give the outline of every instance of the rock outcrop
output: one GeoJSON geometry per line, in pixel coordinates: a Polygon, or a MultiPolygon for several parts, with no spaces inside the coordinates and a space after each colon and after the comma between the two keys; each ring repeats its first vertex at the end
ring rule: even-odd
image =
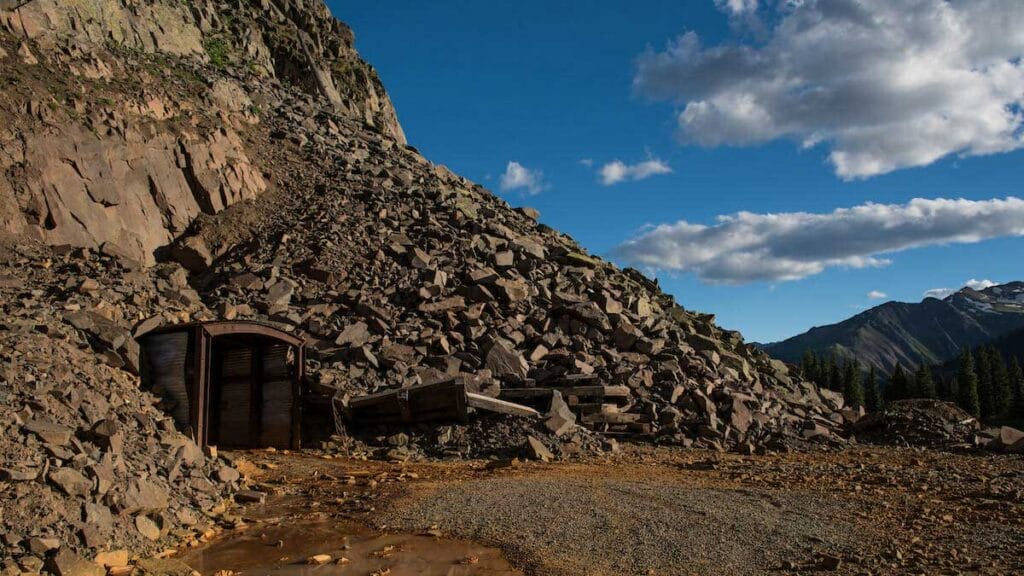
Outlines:
{"type": "Polygon", "coordinates": [[[259,122],[259,105],[249,99],[243,83],[277,83],[322,100],[335,113],[354,118],[404,144],[404,136],[393,109],[374,71],[354,52],[352,32],[331,16],[324,4],[280,0],[223,5],[213,2],[133,2],[125,0],[35,1],[0,7],[0,25],[4,30],[5,76],[18,86],[6,92],[0,118],[8,121],[0,135],[0,172],[6,176],[0,190],[0,224],[6,232],[30,234],[51,243],[97,248],[151,265],[156,251],[181,234],[200,213],[212,214],[267,190],[261,171],[252,165],[243,145],[244,132],[259,122]]]}

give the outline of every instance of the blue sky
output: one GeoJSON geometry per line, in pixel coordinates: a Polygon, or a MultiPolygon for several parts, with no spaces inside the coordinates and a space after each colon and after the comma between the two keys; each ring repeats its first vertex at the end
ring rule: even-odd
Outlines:
{"type": "Polygon", "coordinates": [[[1020,204],[990,201],[1022,196],[1019,116],[1024,84],[1021,66],[1023,13],[1017,0],[989,2],[990,18],[967,8],[948,14],[986,41],[960,38],[942,28],[948,19],[921,26],[926,10],[953,10],[939,0],[921,0],[914,15],[877,0],[843,0],[823,9],[811,1],[798,8],[758,4],[756,0],[620,1],[419,2],[400,0],[363,3],[328,1],[333,12],[354,29],[358,51],[377,69],[397,109],[409,141],[430,159],[487,186],[512,204],[539,208],[544,222],[573,236],[591,252],[650,271],[685,308],[715,313],[723,326],[741,330],[749,341],[772,341],[839,320],[885,300],[867,297],[874,290],[893,300],[919,301],[926,289],[962,287],[968,279],[1021,280],[1024,219],[1020,204]],[[647,161],[672,171],[605,185],[599,170],[616,159],[629,167],[647,161]],[[522,187],[502,190],[502,179],[512,161],[529,171],[522,187]],[[903,31],[888,54],[870,34],[875,27],[903,31]],[[785,216],[716,226],[716,218],[742,212],[785,216]],[[914,54],[958,54],[942,66],[906,57],[908,44],[919,48],[914,54]],[[964,204],[907,204],[913,199],[967,199],[964,204]],[[736,249],[737,235],[756,235],[752,248],[736,249]],[[651,232],[649,226],[681,222],[689,224],[651,232]],[[861,211],[829,216],[835,209],[861,206],[861,211]]]}

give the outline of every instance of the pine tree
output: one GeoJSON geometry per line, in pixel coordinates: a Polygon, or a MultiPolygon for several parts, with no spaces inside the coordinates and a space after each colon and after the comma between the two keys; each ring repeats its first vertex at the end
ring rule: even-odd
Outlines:
{"type": "Polygon", "coordinates": [[[979,402],[980,418],[987,419],[993,416],[994,403],[993,376],[993,367],[990,354],[987,347],[980,347],[977,352],[976,362],[977,388],[979,402]]]}
{"type": "Polygon", "coordinates": [[[937,395],[935,383],[930,369],[926,364],[922,364],[915,373],[914,378],[914,393],[917,398],[936,398],[937,395]]]}
{"type": "Polygon", "coordinates": [[[1011,411],[1011,417],[1016,420],[1024,421],[1024,372],[1018,359],[1013,357],[1010,370],[1010,378],[1014,393],[1013,396],[1013,407],[1011,411]]]}
{"type": "Polygon", "coordinates": [[[812,350],[807,350],[804,354],[801,363],[801,372],[804,379],[819,385],[819,377],[816,354],[812,350]]]}
{"type": "Polygon", "coordinates": [[[946,386],[946,394],[944,399],[953,403],[957,403],[959,399],[959,389],[956,375],[954,375],[944,379],[946,386]]]}
{"type": "Polygon", "coordinates": [[[882,397],[878,385],[877,375],[875,367],[871,366],[864,388],[865,392],[865,407],[868,412],[874,412],[882,409],[882,397]]]}
{"type": "Polygon", "coordinates": [[[828,363],[828,370],[826,387],[834,391],[842,391],[842,375],[834,353],[830,355],[828,363]]]}
{"type": "Polygon", "coordinates": [[[978,376],[970,349],[965,348],[960,360],[960,364],[957,376],[957,384],[959,391],[958,403],[963,409],[976,417],[980,417],[980,410],[978,390],[978,376]]]}
{"type": "Polygon", "coordinates": [[[855,361],[850,360],[846,362],[844,366],[843,383],[843,393],[846,405],[856,408],[864,407],[865,401],[865,392],[861,382],[861,366],[855,361]]]}
{"type": "Polygon", "coordinates": [[[936,381],[936,398],[946,401],[954,400],[951,395],[951,381],[949,378],[940,375],[936,381]]]}
{"type": "Polygon", "coordinates": [[[908,370],[903,373],[906,375],[906,383],[903,398],[908,399],[919,398],[920,396],[917,391],[916,386],[916,378],[915,376],[916,372],[912,372],[908,370]]]}
{"type": "Polygon", "coordinates": [[[886,400],[890,401],[906,399],[908,391],[908,379],[901,365],[898,362],[886,388],[886,400]]]}
{"type": "Polygon", "coordinates": [[[1000,418],[1007,416],[1013,401],[1013,390],[1009,372],[1002,354],[992,345],[989,351],[992,374],[991,378],[992,410],[991,417],[1000,418]]]}

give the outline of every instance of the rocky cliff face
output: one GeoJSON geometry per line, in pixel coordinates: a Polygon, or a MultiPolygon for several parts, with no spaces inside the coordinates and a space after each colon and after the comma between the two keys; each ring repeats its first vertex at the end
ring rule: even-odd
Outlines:
{"type": "MultiPolygon", "coordinates": [[[[133,545],[152,551],[175,539],[202,536],[212,518],[230,522],[222,497],[245,486],[236,472],[213,458],[200,458],[150,396],[136,389],[137,334],[163,324],[237,318],[272,323],[308,341],[311,389],[338,397],[448,379],[460,379],[473,392],[510,399],[541,399],[549,417],[526,425],[532,453],[569,458],[599,433],[686,446],[753,451],[838,443],[837,430],[857,412],[843,409],[843,398],[790,377],[786,367],[715,325],[713,316],[685,310],[648,278],[589,255],[570,238],[538,222],[535,210],[514,209],[482,187],[431,163],[407,145],[376,75],[352,50],[352,35],[318,0],[203,2],[140,0],[34,0],[15,9],[0,3],[0,242],[0,365],[0,405],[19,416],[1,424],[0,533],[19,559],[16,569],[35,571],[55,546],[92,555],[100,545],[133,545]],[[36,493],[44,521],[6,512],[27,493],[36,493]],[[125,503],[141,479],[159,495],[142,508],[125,503]],[[111,518],[101,539],[87,529],[95,514],[111,518]],[[124,437],[117,450],[103,435],[115,429],[124,437]],[[122,397],[115,405],[101,402],[109,393],[122,397]]],[[[446,431],[429,437],[441,455],[480,456],[493,446],[472,446],[473,435],[446,431]]],[[[494,446],[519,451],[521,438],[492,427],[494,446]]],[[[476,429],[490,428],[493,420],[477,420],[476,429]]]]}
{"type": "Polygon", "coordinates": [[[405,140],[391,105],[374,72],[354,51],[352,32],[331,16],[324,4],[287,1],[241,2],[228,7],[214,2],[140,2],[124,0],[33,0],[14,10],[0,8],[0,25],[5,29],[0,46],[8,88],[0,112],[4,127],[0,133],[0,225],[8,232],[31,235],[49,243],[90,247],[152,265],[155,251],[180,235],[199,214],[213,214],[236,202],[255,197],[268,189],[260,170],[252,165],[242,141],[260,120],[261,103],[252,101],[242,86],[249,82],[283,87],[319,100],[337,115],[355,119],[401,144],[405,140]]]}

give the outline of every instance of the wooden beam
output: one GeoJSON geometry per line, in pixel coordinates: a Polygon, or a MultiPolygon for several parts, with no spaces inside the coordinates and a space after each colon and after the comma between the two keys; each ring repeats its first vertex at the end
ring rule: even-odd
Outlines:
{"type": "Polygon", "coordinates": [[[536,410],[532,408],[518,404],[513,403],[478,394],[466,392],[466,397],[468,406],[481,410],[517,416],[532,417],[539,417],[540,413],[536,410]]]}

